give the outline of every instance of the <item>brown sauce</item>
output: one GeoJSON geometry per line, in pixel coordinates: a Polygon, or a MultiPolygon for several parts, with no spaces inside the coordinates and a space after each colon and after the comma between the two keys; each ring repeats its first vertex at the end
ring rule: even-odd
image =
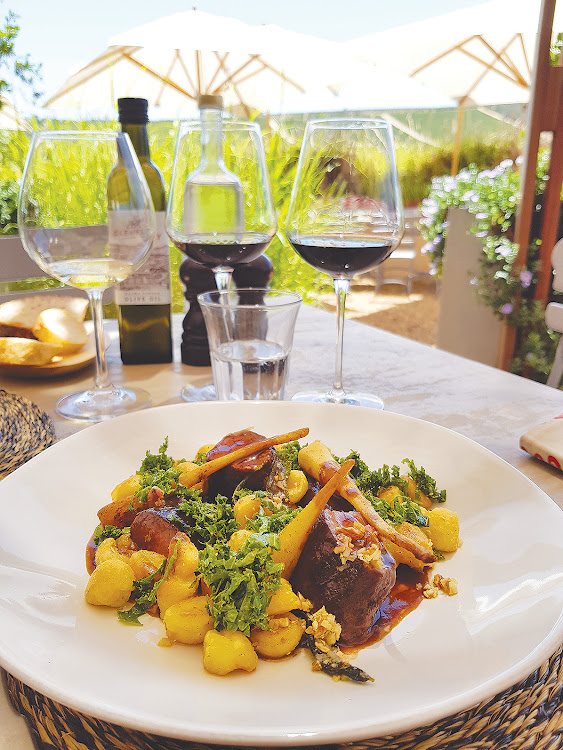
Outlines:
{"type": "Polygon", "coordinates": [[[397,570],[396,582],[389,594],[378,610],[378,616],[373,626],[368,640],[364,644],[347,647],[342,647],[342,651],[349,655],[357,653],[362,649],[383,639],[400,621],[420,604],[423,598],[423,589],[428,580],[428,572],[419,572],[405,565],[398,565],[397,570]]]}

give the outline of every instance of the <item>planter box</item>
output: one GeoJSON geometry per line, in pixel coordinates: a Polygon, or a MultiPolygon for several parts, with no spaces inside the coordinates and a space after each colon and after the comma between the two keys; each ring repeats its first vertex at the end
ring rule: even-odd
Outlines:
{"type": "Polygon", "coordinates": [[[448,211],[449,228],[444,251],[443,273],[440,285],[440,305],[438,321],[437,342],[438,348],[488,365],[497,366],[503,325],[488,307],[479,301],[475,286],[470,284],[470,280],[478,275],[482,245],[478,239],[469,232],[474,218],[464,209],[455,208],[448,211]]]}

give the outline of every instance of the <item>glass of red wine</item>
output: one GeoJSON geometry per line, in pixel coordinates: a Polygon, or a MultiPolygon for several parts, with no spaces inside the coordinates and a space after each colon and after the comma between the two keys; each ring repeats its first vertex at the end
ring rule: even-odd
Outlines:
{"type": "MultiPolygon", "coordinates": [[[[213,270],[217,289],[221,291],[230,289],[234,265],[253,262],[262,254],[274,236],[277,228],[276,214],[272,197],[260,124],[225,118],[221,108],[202,108],[200,120],[180,122],[176,145],[167,209],[167,232],[174,244],[192,260],[213,270]]],[[[187,401],[215,400],[216,396],[214,386],[210,384],[200,388],[188,385],[181,390],[182,398],[187,401]]]]}
{"type": "Polygon", "coordinates": [[[309,265],[332,276],[337,300],[337,340],[334,384],[329,391],[315,390],[300,392],[293,396],[293,400],[351,404],[383,409],[383,401],[374,394],[346,391],[342,384],[343,340],[346,298],[352,276],[368,271],[384,261],[399,244],[405,228],[391,124],[381,118],[368,119],[332,119],[311,121],[307,124],[301,149],[286,222],[287,238],[295,250],[309,265]]]}
{"type": "Polygon", "coordinates": [[[178,133],[167,210],[167,231],[174,244],[190,258],[214,270],[217,289],[224,290],[230,288],[233,265],[253,261],[261,255],[271,241],[277,229],[276,215],[272,199],[261,129],[257,123],[225,119],[220,110],[203,108],[200,120],[181,122],[178,133]]]}

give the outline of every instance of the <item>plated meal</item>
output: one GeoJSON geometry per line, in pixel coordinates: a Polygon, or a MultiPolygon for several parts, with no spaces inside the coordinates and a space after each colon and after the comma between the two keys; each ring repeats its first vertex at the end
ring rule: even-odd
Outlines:
{"type": "MultiPolygon", "coordinates": [[[[23,682],[68,707],[114,724],[176,738],[226,745],[279,746],[338,743],[385,736],[423,726],[478,704],[525,678],[554,653],[563,638],[563,515],[555,503],[519,472],[471,440],[437,425],[391,413],[353,407],[285,402],[208,402],[151,408],[93,426],[55,444],[0,481],[0,583],[0,665],[23,682]],[[317,566],[306,546],[321,547],[311,532],[291,576],[267,598],[268,604],[285,591],[289,599],[267,618],[285,630],[285,614],[306,620],[324,606],[342,628],[336,655],[353,670],[336,681],[313,668],[321,655],[312,653],[310,634],[288,657],[260,657],[257,636],[274,632],[239,620],[234,631],[248,639],[258,658],[247,652],[256,668],[249,672],[238,668],[221,677],[203,667],[204,644],[184,645],[173,631],[195,600],[221,606],[214,614],[208,642],[227,631],[216,618],[239,611],[226,605],[219,574],[236,550],[224,543],[222,556],[204,555],[204,541],[176,528],[186,550],[197,549],[197,559],[161,552],[131,549],[131,556],[165,562],[162,582],[147,580],[148,602],[126,591],[114,607],[89,604],[84,594],[91,578],[85,566],[85,546],[100,521],[96,514],[117,500],[116,487],[127,496],[127,479],[136,475],[147,456],[196,466],[194,472],[213,470],[211,450],[229,435],[247,429],[266,437],[287,435],[305,426],[309,434],[296,438],[305,455],[320,442],[334,457],[339,469],[353,451],[350,476],[368,501],[361,461],[371,470],[397,466],[401,477],[411,472],[407,457],[436,481],[436,493],[446,492],[445,503],[434,498],[430,511],[451,511],[459,520],[460,547],[421,571],[401,563],[394,567],[396,585],[405,583],[413,597],[397,620],[380,620],[361,644],[346,618],[318,600],[313,572],[317,566]],[[165,597],[193,585],[199,579],[194,595],[166,607],[165,597]],[[166,611],[181,613],[176,622],[155,616],[154,595],[166,611]],[[455,596],[433,584],[437,574],[459,589],[455,596]],[[142,625],[125,626],[118,617],[133,617],[148,603],[147,613],[138,615],[142,625]],[[356,668],[372,679],[361,683],[350,678],[356,668]],[[297,608],[295,598],[312,602],[310,611],[297,608]],[[305,578],[312,590],[299,590],[305,578]]],[[[332,495],[323,510],[353,515],[341,552],[327,551],[327,561],[358,571],[367,582],[371,554],[361,552],[374,544],[353,523],[370,530],[360,510],[332,495]]],[[[287,550],[282,534],[305,518],[311,501],[320,494],[328,479],[315,480],[312,467],[294,465],[290,470],[306,474],[308,495],[291,504],[301,483],[288,479],[287,526],[266,532],[279,535],[281,552],[287,550]]],[[[250,520],[241,503],[225,504],[225,537],[261,537],[278,512],[263,508],[250,520]]],[[[192,484],[185,509],[172,508],[180,517],[203,518],[210,496],[192,484]]],[[[394,565],[382,552],[382,567],[370,572],[369,588],[376,593],[378,572],[382,596],[394,565]]],[[[352,600],[352,609],[371,617],[362,597],[352,600]]],[[[102,524],[134,528],[134,519],[124,518],[102,524]]],[[[213,471],[206,478],[209,487],[226,475],[213,471]]],[[[293,441],[272,449],[280,460],[293,441]]],[[[269,570],[275,585],[279,562],[273,559],[269,570]]],[[[246,498],[268,491],[248,487],[246,498]]],[[[333,544],[326,524],[314,522],[333,544]]],[[[210,612],[199,610],[206,630],[210,612]]],[[[382,537],[383,547],[391,554],[389,537],[382,537]]],[[[426,528],[418,527],[436,553],[426,528]]]]}
{"type": "Polygon", "coordinates": [[[98,511],[99,523],[87,547],[87,566],[90,576],[85,593],[88,604],[117,608],[120,622],[141,626],[140,617],[148,612],[163,619],[167,637],[160,645],[203,644],[203,666],[210,674],[223,675],[239,670],[253,672],[261,659],[288,658],[300,645],[311,650],[314,668],[335,677],[364,683],[373,679],[362,670],[350,665],[346,647],[359,647],[379,639],[425,598],[457,594],[457,581],[436,573],[431,579],[429,569],[447,553],[455,552],[460,544],[458,514],[443,507],[447,493],[438,489],[435,480],[408,458],[402,464],[371,470],[356,451],[339,461],[319,439],[302,445],[310,430],[306,427],[271,439],[248,429],[227,434],[218,443],[202,446],[190,462],[168,456],[166,439],[156,455],[147,451],[138,471],[114,488],[110,502],[98,511]]]}
{"type": "Polygon", "coordinates": [[[39,294],[28,297],[17,297],[0,304],[0,369],[7,374],[34,377],[54,376],[81,368],[93,360],[94,352],[89,331],[84,321],[88,306],[88,300],[82,297],[57,294],[39,294]]]}

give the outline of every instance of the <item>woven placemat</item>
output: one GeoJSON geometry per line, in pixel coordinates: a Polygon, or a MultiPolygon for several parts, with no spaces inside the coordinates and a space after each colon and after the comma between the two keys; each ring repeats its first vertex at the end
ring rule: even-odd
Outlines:
{"type": "MultiPolygon", "coordinates": [[[[338,748],[345,750],[560,750],[563,746],[563,661],[561,648],[524,681],[469,710],[407,733],[337,746],[316,746],[338,748]]],[[[11,675],[7,675],[8,694],[16,710],[25,717],[37,747],[41,750],[212,750],[218,746],[165,738],[127,729],[95,719],[69,709],[33,690],[11,675]]],[[[233,746],[221,746],[223,750],[233,746]]]]}
{"type": "Polygon", "coordinates": [[[0,480],[56,441],[54,427],[49,416],[35,404],[24,398],[0,389],[0,480]]]}

